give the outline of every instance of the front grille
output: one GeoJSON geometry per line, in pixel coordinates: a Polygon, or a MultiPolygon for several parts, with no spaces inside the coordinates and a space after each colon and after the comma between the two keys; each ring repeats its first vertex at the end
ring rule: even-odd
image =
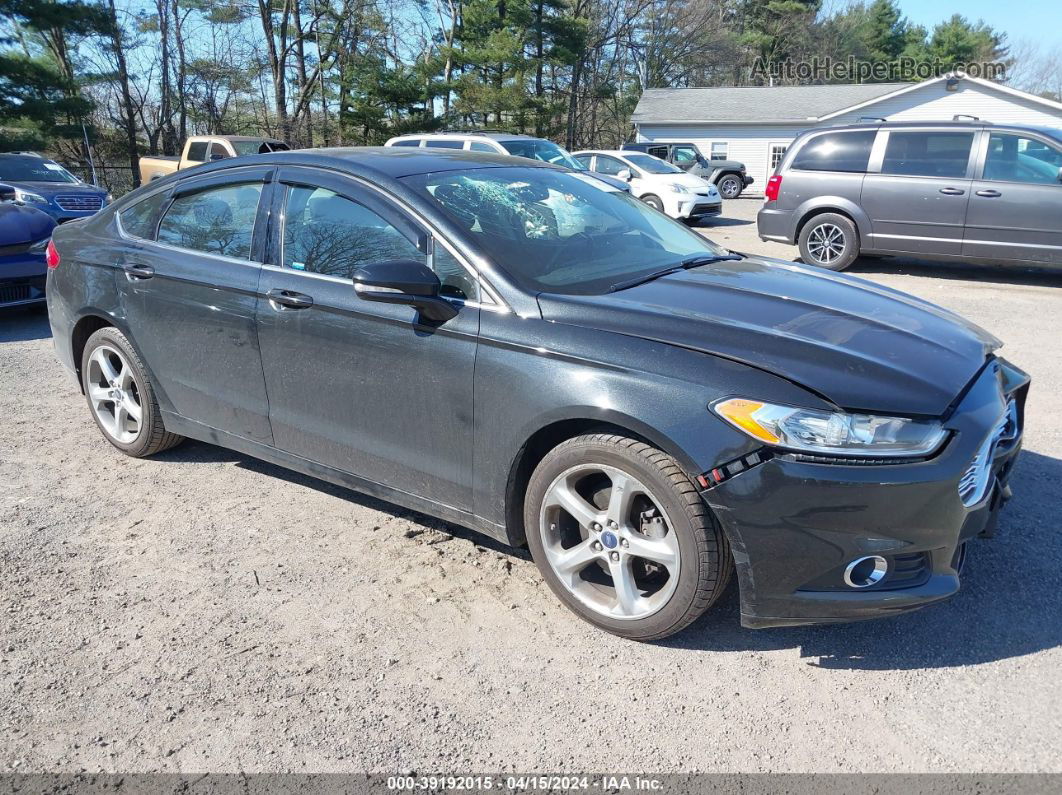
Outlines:
{"type": "Polygon", "coordinates": [[[63,209],[69,211],[97,211],[101,209],[103,204],[103,200],[101,196],[85,195],[60,195],[55,198],[55,202],[63,209]]]}
{"type": "Polygon", "coordinates": [[[997,445],[1002,441],[1010,441],[1017,437],[1018,429],[1018,415],[1016,402],[1012,397],[1008,402],[1006,410],[991,433],[989,434],[959,481],[959,494],[964,506],[969,507],[977,504],[984,498],[991,481],[991,467],[997,445]]]}
{"type": "Polygon", "coordinates": [[[717,214],[722,211],[719,204],[696,204],[690,214],[695,215],[717,214]]]}
{"type": "Polygon", "coordinates": [[[28,285],[21,284],[17,285],[0,285],[0,304],[4,304],[30,300],[31,296],[31,287],[28,285]]]}

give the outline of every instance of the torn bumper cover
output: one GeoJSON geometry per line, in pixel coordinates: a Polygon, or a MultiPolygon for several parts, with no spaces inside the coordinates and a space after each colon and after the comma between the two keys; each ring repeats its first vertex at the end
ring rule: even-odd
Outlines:
{"type": "Polygon", "coordinates": [[[1006,482],[1021,446],[1028,375],[1000,359],[991,359],[944,422],[951,435],[940,452],[928,460],[903,463],[824,461],[778,452],[701,492],[726,532],[732,548],[739,581],[742,625],[751,628],[851,621],[890,615],[916,609],[951,596],[959,589],[959,574],[967,540],[994,530],[997,513],[1011,493],[1006,482]],[[871,555],[884,559],[889,567],[881,579],[864,587],[854,587],[844,574],[852,562],[871,555]]]}

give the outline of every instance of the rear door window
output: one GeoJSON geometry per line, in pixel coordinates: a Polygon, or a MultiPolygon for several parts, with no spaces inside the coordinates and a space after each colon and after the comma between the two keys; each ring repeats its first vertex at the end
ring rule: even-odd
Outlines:
{"type": "Polygon", "coordinates": [[[426,143],[426,147],[453,149],[462,149],[464,146],[464,140],[442,139],[428,139],[426,143]]]}
{"type": "Polygon", "coordinates": [[[596,172],[608,175],[617,176],[622,171],[630,167],[618,159],[606,156],[598,155],[596,159],[595,170],[596,172]]]}
{"type": "Polygon", "coordinates": [[[974,136],[974,132],[954,131],[893,131],[889,133],[881,174],[953,178],[965,178],[974,136]]]}
{"type": "Polygon", "coordinates": [[[252,235],[263,184],[256,182],[220,186],[177,197],[167,210],[159,227],[157,240],[162,243],[211,254],[250,260],[252,235]]]}
{"type": "Polygon", "coordinates": [[[489,152],[497,152],[491,145],[478,141],[471,141],[469,147],[470,151],[489,152]]]}
{"type": "Polygon", "coordinates": [[[420,143],[420,139],[406,139],[397,141],[392,144],[393,147],[419,147],[420,143]]]}
{"type": "Polygon", "coordinates": [[[865,172],[869,161],[871,151],[877,132],[872,130],[830,133],[813,137],[808,140],[794,158],[791,168],[798,170],[844,172],[865,172]]]}
{"type": "Polygon", "coordinates": [[[673,159],[675,164],[681,167],[695,165],[698,159],[696,150],[692,147],[676,147],[674,150],[674,155],[673,159]]]}

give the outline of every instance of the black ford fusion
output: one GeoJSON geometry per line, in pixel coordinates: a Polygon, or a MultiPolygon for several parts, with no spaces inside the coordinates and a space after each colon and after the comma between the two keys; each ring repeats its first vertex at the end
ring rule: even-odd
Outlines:
{"type": "Polygon", "coordinates": [[[922,607],[956,593],[967,542],[992,532],[1020,443],[1028,376],[997,356],[997,339],[940,307],[856,278],[725,250],[628,196],[561,168],[487,154],[393,148],[287,152],[225,160],[150,183],[90,219],[57,228],[47,288],[58,358],[75,373],[98,428],[113,445],[131,456],[148,456],[190,438],[224,446],[470,527],[513,545],[527,545],[550,588],[575,613],[609,632],[642,640],[664,637],[688,625],[715,603],[736,571],[744,626],[761,627],[872,618],[922,607]]]}

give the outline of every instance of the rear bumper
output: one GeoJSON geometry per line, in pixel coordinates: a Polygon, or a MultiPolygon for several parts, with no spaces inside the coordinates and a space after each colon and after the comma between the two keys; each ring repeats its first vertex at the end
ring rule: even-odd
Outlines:
{"type": "Polygon", "coordinates": [[[743,175],[742,179],[746,188],[754,183],[754,178],[747,175],[743,175]]]}
{"type": "Polygon", "coordinates": [[[991,362],[945,425],[953,432],[942,451],[928,461],[899,464],[841,464],[810,462],[791,455],[778,455],[731,477],[702,494],[728,535],[739,576],[742,625],[752,628],[851,621],[889,616],[927,606],[953,595],[959,588],[959,569],[966,541],[993,530],[997,514],[1009,495],[1008,478],[1021,446],[1021,426],[1029,377],[1003,362],[991,362]],[[966,507],[959,495],[959,482],[987,437],[995,433],[1005,405],[999,385],[1002,376],[1019,409],[1016,436],[998,444],[991,454],[989,487],[976,503],[966,507]],[[889,571],[879,583],[860,590],[845,584],[844,571],[850,562],[872,554],[887,559],[889,571]]]}
{"type": "Polygon", "coordinates": [[[759,211],[757,215],[757,232],[761,240],[768,240],[790,244],[794,244],[792,211],[773,209],[770,204],[765,204],[759,211]]]}

